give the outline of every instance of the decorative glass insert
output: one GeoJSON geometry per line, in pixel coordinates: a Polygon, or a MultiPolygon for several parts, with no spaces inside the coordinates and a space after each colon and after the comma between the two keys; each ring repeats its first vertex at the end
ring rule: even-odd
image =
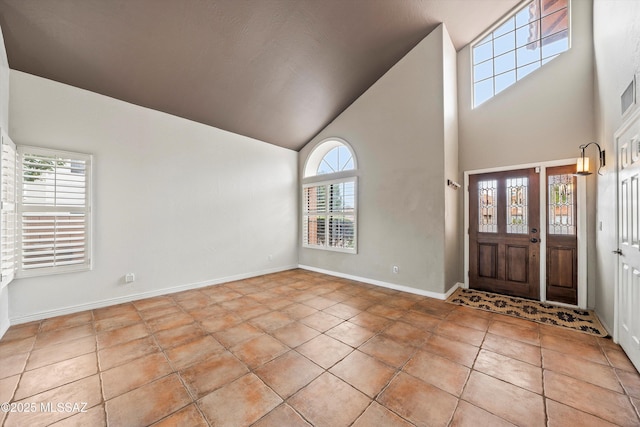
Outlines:
{"type": "Polygon", "coordinates": [[[507,233],[516,234],[528,234],[528,177],[519,177],[517,178],[508,178],[506,181],[507,203],[507,216],[506,229],[507,233]]]}
{"type": "Polygon", "coordinates": [[[569,15],[568,0],[533,0],[511,16],[494,31],[472,46],[472,55],[474,98],[473,106],[476,107],[556,57],[561,53],[569,49],[569,15]]]}
{"type": "Polygon", "coordinates": [[[562,174],[560,175],[549,175],[548,180],[548,234],[557,235],[576,235],[575,188],[575,177],[570,174],[562,174]]]}
{"type": "Polygon", "coordinates": [[[488,233],[497,233],[497,180],[478,181],[478,189],[479,211],[478,218],[478,231],[488,233]]]}

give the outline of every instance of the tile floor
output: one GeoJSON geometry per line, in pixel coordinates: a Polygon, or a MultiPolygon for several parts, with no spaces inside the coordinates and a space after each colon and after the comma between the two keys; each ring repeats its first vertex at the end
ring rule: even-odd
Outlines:
{"type": "Polygon", "coordinates": [[[640,425],[640,376],[617,345],[605,339],[449,304],[445,302],[299,270],[294,270],[247,280],[138,301],[12,327],[0,342],[0,402],[13,402],[13,409],[32,412],[0,413],[0,424],[7,426],[145,426],[368,426],[577,426],[640,425]]]}

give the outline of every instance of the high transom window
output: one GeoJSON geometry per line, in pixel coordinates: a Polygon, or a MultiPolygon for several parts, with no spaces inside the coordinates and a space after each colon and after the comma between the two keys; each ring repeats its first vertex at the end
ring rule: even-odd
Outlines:
{"type": "Polygon", "coordinates": [[[357,189],[356,164],[353,152],[346,142],[335,137],[322,142],[312,151],[308,158],[304,173],[302,200],[302,247],[356,253],[357,221],[357,189]]]}
{"type": "Polygon", "coordinates": [[[569,0],[532,0],[526,3],[484,38],[472,45],[473,87],[473,106],[478,106],[556,57],[561,53],[569,49],[570,30],[569,25],[569,0]]]}

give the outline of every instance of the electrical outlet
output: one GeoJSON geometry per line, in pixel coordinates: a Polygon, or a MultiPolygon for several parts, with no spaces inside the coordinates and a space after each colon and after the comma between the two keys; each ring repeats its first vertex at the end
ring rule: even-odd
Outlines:
{"type": "Polygon", "coordinates": [[[273,255],[269,254],[268,257],[268,261],[272,261],[273,259],[273,255]]]}
{"type": "Polygon", "coordinates": [[[399,267],[395,265],[393,266],[392,267],[392,271],[394,274],[398,274],[399,272],[399,267]]]}
{"type": "Polygon", "coordinates": [[[135,281],[135,274],[133,273],[127,273],[125,276],[125,283],[131,283],[135,281]]]}

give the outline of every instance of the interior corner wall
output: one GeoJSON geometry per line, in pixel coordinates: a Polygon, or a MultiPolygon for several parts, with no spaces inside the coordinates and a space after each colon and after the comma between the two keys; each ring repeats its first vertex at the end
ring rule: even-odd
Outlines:
{"type": "MultiPolygon", "coordinates": [[[[459,155],[458,144],[458,105],[457,82],[457,52],[444,26],[443,29],[443,93],[444,131],[444,171],[443,184],[449,179],[459,183],[463,181],[460,173],[458,159],[459,155]]],[[[463,282],[463,246],[462,219],[459,215],[463,200],[463,191],[444,185],[445,231],[445,291],[458,283],[463,282]]]]}
{"type": "Polygon", "coordinates": [[[597,135],[595,140],[601,144],[607,155],[607,167],[603,176],[597,177],[597,222],[603,226],[597,230],[597,269],[596,310],[605,324],[611,329],[614,324],[614,303],[616,270],[618,265],[617,256],[611,252],[617,248],[616,209],[617,180],[616,175],[616,149],[614,135],[623,122],[620,100],[621,95],[636,75],[640,81],[640,12],[640,2],[621,0],[595,0],[593,16],[594,20],[594,46],[596,70],[596,117],[597,135]]]}
{"type": "Polygon", "coordinates": [[[444,194],[443,57],[443,26],[440,26],[424,39],[300,151],[299,172],[301,176],[307,156],[317,144],[328,137],[343,137],[355,151],[358,167],[358,254],[349,254],[300,247],[299,260],[301,265],[429,292],[445,293],[444,256],[444,194]],[[394,265],[399,266],[399,274],[391,272],[394,265]]]}
{"type": "MultiPolygon", "coordinates": [[[[1,28],[0,31],[0,128],[5,130],[8,134],[9,128],[9,91],[10,87],[9,80],[9,74],[10,72],[1,28]]],[[[0,290],[0,339],[10,326],[9,311],[9,297],[8,286],[0,290]]]]}
{"type": "Polygon", "coordinates": [[[232,133],[17,71],[11,70],[10,133],[15,143],[93,154],[93,271],[17,279],[9,285],[11,322],[47,316],[181,289],[297,267],[297,197],[298,181],[296,152],[232,133]],[[135,282],[125,285],[123,277],[128,271],[136,274],[135,282]]]}
{"type": "MultiPolygon", "coordinates": [[[[591,0],[571,1],[571,48],[540,68],[476,108],[472,108],[472,94],[471,53],[469,45],[458,52],[459,145],[460,153],[459,159],[461,171],[467,171],[576,158],[579,154],[578,146],[594,140],[595,134],[594,118],[593,5],[591,0]]],[[[595,248],[595,242],[595,179],[588,179],[587,200],[588,248],[595,248]]],[[[588,305],[592,308],[595,304],[595,251],[588,252],[588,305]]]]}

